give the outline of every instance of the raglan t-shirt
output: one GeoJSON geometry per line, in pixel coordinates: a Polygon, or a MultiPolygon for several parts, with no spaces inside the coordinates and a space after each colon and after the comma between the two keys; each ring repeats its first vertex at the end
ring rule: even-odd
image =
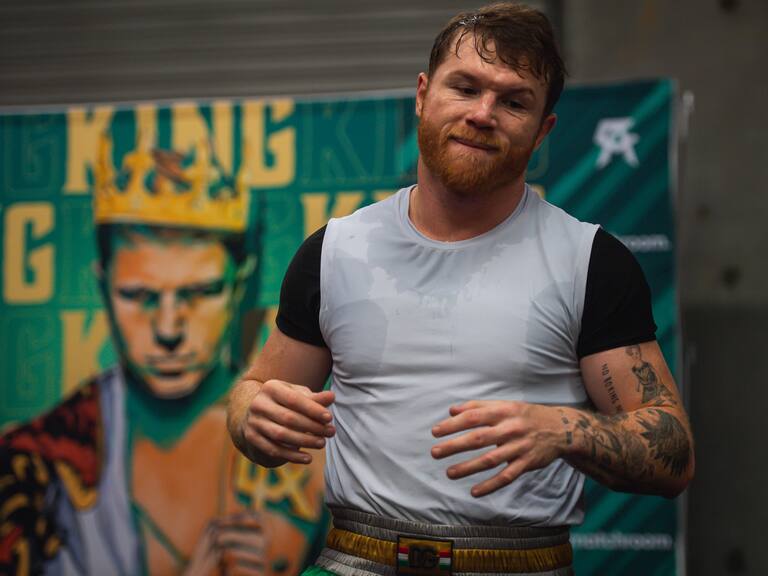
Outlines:
{"type": "Polygon", "coordinates": [[[329,506],[350,508],[386,517],[438,524],[478,524],[556,526],[577,524],[583,520],[583,475],[560,458],[544,468],[527,472],[508,486],[479,500],[470,496],[471,486],[496,473],[496,469],[454,481],[445,476],[446,467],[473,457],[472,451],[435,461],[430,455],[432,426],[448,416],[448,406],[472,399],[512,400],[583,408],[590,405],[580,374],[579,359],[594,353],[655,339],[649,288],[637,261],[620,241],[594,225],[581,222],[543,200],[528,187],[515,211],[495,228],[475,238],[451,243],[433,241],[419,233],[408,217],[409,188],[340,220],[336,218],[305,241],[290,265],[283,284],[277,326],[287,336],[313,345],[329,347],[333,360],[331,387],[337,393],[332,409],[337,433],[326,446],[326,498],[329,506]]]}

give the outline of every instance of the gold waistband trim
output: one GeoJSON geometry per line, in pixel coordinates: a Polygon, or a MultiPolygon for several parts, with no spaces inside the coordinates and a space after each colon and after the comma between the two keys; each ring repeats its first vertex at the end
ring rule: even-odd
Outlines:
{"type": "MultiPolygon", "coordinates": [[[[573,555],[570,542],[550,547],[527,549],[493,549],[453,548],[451,572],[539,572],[566,567],[572,564],[573,555]]],[[[397,542],[379,539],[332,527],[327,538],[327,547],[338,551],[390,566],[397,566],[397,542]]]]}

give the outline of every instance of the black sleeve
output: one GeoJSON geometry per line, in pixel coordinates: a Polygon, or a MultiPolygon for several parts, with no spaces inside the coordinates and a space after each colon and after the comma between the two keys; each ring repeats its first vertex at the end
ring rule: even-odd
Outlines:
{"type": "Polygon", "coordinates": [[[653,319],[650,290],[640,265],[627,247],[616,238],[600,228],[594,237],[588,272],[581,330],[577,347],[578,358],[599,352],[629,345],[655,340],[656,326],[653,319]]]}
{"type": "Polygon", "coordinates": [[[277,327],[286,335],[294,339],[317,346],[326,346],[319,325],[320,293],[320,273],[321,255],[325,225],[305,240],[294,256],[286,272],[281,288],[279,309],[276,319],[277,327]]]}

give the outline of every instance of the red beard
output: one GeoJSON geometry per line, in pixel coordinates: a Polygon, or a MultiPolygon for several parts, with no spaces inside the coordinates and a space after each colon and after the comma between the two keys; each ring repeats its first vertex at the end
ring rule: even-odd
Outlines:
{"type": "Polygon", "coordinates": [[[421,158],[426,166],[441,182],[447,189],[462,196],[475,196],[487,194],[519,179],[525,172],[529,160],[534,148],[534,141],[527,146],[521,145],[515,146],[468,127],[455,127],[442,133],[439,127],[431,122],[428,114],[423,114],[418,127],[418,139],[421,158]],[[475,151],[471,150],[462,151],[450,140],[454,138],[458,138],[478,144],[495,148],[492,152],[475,151]]]}

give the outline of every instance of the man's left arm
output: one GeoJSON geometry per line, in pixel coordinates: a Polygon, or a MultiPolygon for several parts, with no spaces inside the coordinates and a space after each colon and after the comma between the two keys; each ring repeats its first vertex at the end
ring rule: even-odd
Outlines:
{"type": "Polygon", "coordinates": [[[671,498],[683,491],[693,476],[694,466],[693,444],[689,422],[673,379],[657,343],[652,341],[596,353],[582,358],[581,367],[584,383],[596,411],[511,401],[472,401],[450,408],[451,417],[434,426],[433,434],[439,438],[459,432],[465,433],[433,446],[432,457],[441,458],[457,453],[487,447],[492,448],[480,456],[449,467],[447,473],[450,478],[460,478],[506,464],[497,474],[473,487],[472,495],[483,496],[509,484],[525,471],[544,467],[557,458],[563,458],[575,467],[612,489],[631,492],[658,494],[671,498]]]}
{"type": "Polygon", "coordinates": [[[566,447],[563,457],[574,466],[610,488],[621,491],[658,494],[671,498],[682,492],[693,477],[694,467],[693,441],[689,421],[673,378],[656,340],[593,354],[581,360],[582,374],[586,389],[598,412],[562,409],[569,422],[566,433],[566,447]]]}

